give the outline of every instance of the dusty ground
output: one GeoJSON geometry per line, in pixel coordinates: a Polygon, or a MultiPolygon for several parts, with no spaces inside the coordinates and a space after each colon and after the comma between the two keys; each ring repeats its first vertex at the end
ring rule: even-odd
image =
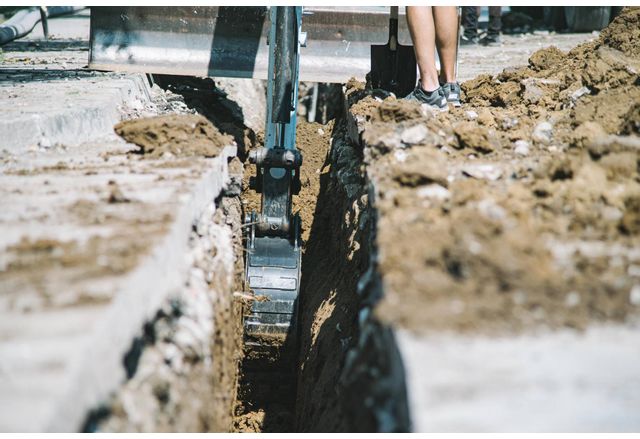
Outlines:
{"type": "Polygon", "coordinates": [[[463,84],[464,107],[435,115],[419,106],[392,99],[375,99],[351,84],[352,113],[361,119],[368,173],[376,185],[376,205],[380,214],[378,229],[380,266],[387,294],[376,312],[383,321],[416,329],[449,329],[465,331],[517,331],[538,327],[583,327],[596,321],[623,321],[637,315],[640,303],[640,264],[638,215],[640,211],[638,108],[640,104],[638,35],[640,10],[636,8],[623,13],[595,41],[582,44],[567,53],[553,47],[535,51],[526,67],[507,69],[495,76],[482,75],[463,84]]]}

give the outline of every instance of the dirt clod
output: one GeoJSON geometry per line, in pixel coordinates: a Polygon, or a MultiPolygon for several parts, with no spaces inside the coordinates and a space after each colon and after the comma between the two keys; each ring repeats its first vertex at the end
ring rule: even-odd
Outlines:
{"type": "Polygon", "coordinates": [[[231,136],[221,134],[207,119],[200,115],[166,115],[147,118],[135,119],[118,123],[114,128],[115,132],[128,142],[136,144],[139,148],[139,153],[148,158],[196,156],[215,157],[223,147],[234,143],[231,136]]]}
{"type": "Polygon", "coordinates": [[[531,55],[528,66],[510,68],[497,75],[481,75],[462,84],[464,105],[429,117],[396,110],[402,106],[390,100],[379,104],[377,121],[364,126],[363,137],[367,176],[374,182],[378,216],[377,243],[380,251],[379,268],[386,295],[375,311],[381,321],[418,330],[444,330],[480,332],[528,331],[533,328],[584,328],[596,321],[626,321],[638,315],[638,308],[629,304],[629,292],[637,280],[630,274],[638,263],[640,197],[638,110],[640,106],[640,77],[638,41],[640,8],[626,8],[598,38],[565,52],[553,47],[541,49],[531,55]],[[419,124],[427,128],[420,142],[400,142],[407,129],[419,124]],[[445,158],[437,161],[433,152],[445,158]]]}

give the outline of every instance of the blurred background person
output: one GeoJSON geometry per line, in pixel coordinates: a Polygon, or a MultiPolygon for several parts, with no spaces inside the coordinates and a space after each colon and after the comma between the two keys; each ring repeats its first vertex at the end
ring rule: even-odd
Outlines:
{"type": "Polygon", "coordinates": [[[481,44],[487,46],[495,46],[500,44],[500,34],[502,25],[501,20],[502,6],[489,6],[489,21],[487,33],[481,39],[478,30],[478,20],[481,11],[481,7],[470,6],[462,6],[462,23],[464,30],[461,40],[461,45],[468,45],[481,44]]]}

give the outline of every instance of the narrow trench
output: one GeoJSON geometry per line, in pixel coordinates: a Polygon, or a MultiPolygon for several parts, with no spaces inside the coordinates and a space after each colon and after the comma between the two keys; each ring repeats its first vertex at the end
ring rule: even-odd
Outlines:
{"type": "MultiPolygon", "coordinates": [[[[321,114],[336,116],[322,124],[299,120],[296,143],[304,158],[301,174],[302,189],[299,195],[294,197],[294,210],[299,211],[302,220],[304,244],[297,338],[291,339],[282,349],[258,351],[240,343],[242,309],[249,306],[245,293],[225,304],[217,304],[212,345],[214,361],[223,361],[201,374],[198,363],[189,374],[168,380],[155,373],[145,377],[138,373],[110,408],[91,417],[91,430],[108,431],[219,431],[227,429],[233,432],[321,432],[376,431],[377,425],[371,410],[364,402],[368,389],[378,378],[373,376],[362,382],[360,373],[352,374],[353,362],[347,368],[349,354],[358,349],[361,329],[358,320],[364,301],[358,294],[358,283],[370,265],[372,218],[362,166],[362,152],[349,143],[345,120],[339,113],[342,107],[341,90],[337,86],[329,90],[331,96],[322,96],[329,108],[321,114]],[[136,422],[129,413],[150,413],[136,422]],[[152,386],[137,388],[143,380],[152,386]],[[140,402],[147,405],[141,410],[137,407],[140,402]]],[[[222,131],[233,135],[240,147],[239,155],[242,160],[250,147],[260,143],[261,133],[255,134],[245,126],[242,108],[224,95],[211,90],[211,83],[186,78],[159,77],[158,82],[183,96],[188,106],[204,114],[222,131]]],[[[227,224],[237,231],[243,213],[260,207],[260,195],[247,189],[249,177],[255,170],[245,165],[243,178],[242,205],[234,196],[223,203],[237,203],[237,213],[227,217],[227,224]]],[[[369,364],[378,363],[385,353],[374,347],[358,367],[370,375],[369,364]]],[[[229,286],[229,291],[241,291],[242,258],[236,258],[235,286],[229,286]]],[[[235,254],[240,256],[243,252],[239,233],[234,233],[235,254]]],[[[230,163],[231,173],[240,173],[241,163],[236,159],[230,163]]],[[[144,349],[148,356],[155,353],[154,343],[144,349]]],[[[177,319],[160,319],[159,324],[170,323],[177,319]]]]}
{"type": "MultiPolygon", "coordinates": [[[[297,340],[291,340],[276,358],[245,345],[244,359],[239,369],[238,399],[236,403],[233,431],[268,432],[307,431],[336,431],[373,430],[372,426],[358,428],[352,425],[353,420],[340,392],[340,379],[347,351],[357,339],[359,302],[357,291],[358,281],[369,265],[369,230],[365,184],[361,171],[361,153],[347,143],[345,120],[339,116],[325,125],[298,121],[297,146],[303,154],[301,195],[294,197],[294,210],[299,210],[303,224],[304,247],[299,308],[299,330],[297,340]]],[[[246,210],[259,208],[259,196],[244,186],[243,203],[246,210]]],[[[244,181],[255,171],[246,167],[244,181]]]]}

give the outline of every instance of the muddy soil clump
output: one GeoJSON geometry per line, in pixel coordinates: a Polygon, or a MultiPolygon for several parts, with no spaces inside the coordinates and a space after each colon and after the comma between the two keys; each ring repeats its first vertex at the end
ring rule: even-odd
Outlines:
{"type": "Polygon", "coordinates": [[[176,115],[172,114],[147,118],[141,118],[118,123],[114,128],[115,132],[125,140],[140,147],[136,152],[147,158],[200,156],[209,157],[216,157],[222,148],[233,143],[233,138],[228,135],[223,135],[207,119],[200,115],[176,115]]]}
{"type": "Polygon", "coordinates": [[[420,330],[433,329],[490,333],[564,327],[583,329],[593,322],[624,321],[638,315],[640,308],[640,239],[637,226],[640,186],[640,138],[637,134],[637,108],[640,103],[640,60],[636,42],[640,8],[626,8],[598,38],[564,53],[553,46],[533,53],[528,66],[507,69],[495,76],[483,75],[462,84],[465,105],[438,114],[413,103],[388,98],[375,100],[353,84],[348,92],[369,100],[365,106],[351,101],[351,122],[359,128],[364,145],[368,176],[375,185],[378,221],[379,268],[386,294],[375,312],[383,322],[420,330]]]}

